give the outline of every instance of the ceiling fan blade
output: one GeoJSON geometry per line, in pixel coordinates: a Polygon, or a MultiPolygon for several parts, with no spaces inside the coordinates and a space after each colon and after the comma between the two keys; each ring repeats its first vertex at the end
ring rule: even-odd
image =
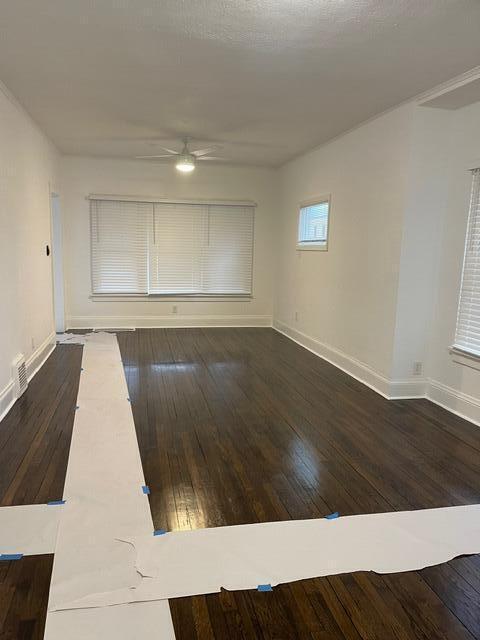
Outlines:
{"type": "Polygon", "coordinates": [[[159,149],[166,151],[170,154],[174,155],[178,155],[181,153],[178,151],[172,150],[172,149],[161,146],[160,145],[159,149]]]}
{"type": "Polygon", "coordinates": [[[171,158],[172,156],[172,154],[165,154],[163,155],[147,155],[135,156],[136,159],[154,159],[167,158],[171,158]]]}
{"type": "Polygon", "coordinates": [[[227,159],[223,157],[207,156],[202,156],[196,159],[200,160],[198,161],[213,160],[220,161],[224,161],[227,159]]]}
{"type": "Polygon", "coordinates": [[[219,149],[220,148],[217,144],[217,146],[213,146],[208,148],[201,149],[192,151],[191,153],[197,157],[201,157],[219,149]]]}

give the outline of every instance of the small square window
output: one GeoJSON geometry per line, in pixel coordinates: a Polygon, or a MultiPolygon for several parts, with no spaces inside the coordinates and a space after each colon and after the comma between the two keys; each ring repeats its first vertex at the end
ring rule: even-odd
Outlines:
{"type": "Polygon", "coordinates": [[[329,199],[322,199],[317,202],[313,202],[300,207],[297,249],[327,250],[328,244],[329,211],[330,205],[329,199]]]}

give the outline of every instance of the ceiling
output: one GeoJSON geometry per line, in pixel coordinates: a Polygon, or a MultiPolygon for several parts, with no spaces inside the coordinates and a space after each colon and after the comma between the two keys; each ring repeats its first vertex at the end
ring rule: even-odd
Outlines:
{"type": "Polygon", "coordinates": [[[178,139],[186,134],[194,137],[198,148],[213,140],[223,145],[220,154],[230,162],[277,166],[304,151],[314,147],[382,111],[480,64],[480,0],[0,0],[0,77],[63,153],[123,157],[155,153],[159,144],[179,147],[178,139]]]}

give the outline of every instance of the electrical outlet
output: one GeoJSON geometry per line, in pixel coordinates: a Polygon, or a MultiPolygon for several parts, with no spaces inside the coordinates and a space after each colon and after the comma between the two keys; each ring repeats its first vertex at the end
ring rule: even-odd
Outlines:
{"type": "Polygon", "coordinates": [[[423,369],[423,363],[419,361],[415,361],[413,364],[413,375],[418,376],[422,375],[423,369]]]}
{"type": "Polygon", "coordinates": [[[178,313],[178,309],[177,305],[173,305],[172,308],[172,312],[173,314],[177,314],[178,313]]]}

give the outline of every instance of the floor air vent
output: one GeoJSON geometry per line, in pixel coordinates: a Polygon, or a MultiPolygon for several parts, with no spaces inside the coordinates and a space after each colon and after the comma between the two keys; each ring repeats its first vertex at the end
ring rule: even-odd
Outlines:
{"type": "Polygon", "coordinates": [[[13,363],[13,379],[14,379],[16,398],[20,397],[26,389],[28,385],[27,371],[26,369],[25,358],[23,354],[19,354],[16,358],[13,363]]]}

